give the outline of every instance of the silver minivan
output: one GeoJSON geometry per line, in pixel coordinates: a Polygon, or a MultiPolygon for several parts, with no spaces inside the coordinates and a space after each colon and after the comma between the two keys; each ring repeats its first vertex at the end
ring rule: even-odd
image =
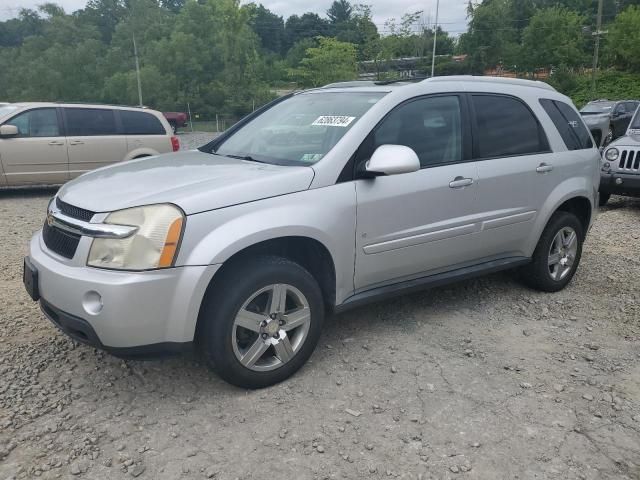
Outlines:
{"type": "Polygon", "coordinates": [[[572,101],[544,83],[510,79],[446,77],[414,83],[349,83],[292,94],[263,107],[200,149],[102,168],[67,183],[50,202],[43,229],[32,237],[24,270],[24,287],[56,326],[75,339],[124,357],[182,351],[195,346],[225,380],[245,388],[263,387],[286,379],[303,365],[316,347],[325,315],[398,294],[515,267],[529,287],[555,293],[571,282],[580,261],[583,242],[597,211],[600,155],[572,101]]]}
{"type": "Polygon", "coordinates": [[[0,105],[0,186],[59,185],[88,171],[119,162],[179,150],[179,141],[166,120],[160,112],[143,108],[94,105],[43,103],[16,103],[0,105]]]}

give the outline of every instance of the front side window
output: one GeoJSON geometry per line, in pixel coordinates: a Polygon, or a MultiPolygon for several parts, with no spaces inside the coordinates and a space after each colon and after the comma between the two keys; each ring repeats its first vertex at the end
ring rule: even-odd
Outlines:
{"type": "Polygon", "coordinates": [[[322,159],[368,110],[384,96],[387,92],[322,92],[316,91],[296,95],[273,106],[241,127],[228,138],[221,143],[213,153],[226,156],[282,165],[311,165],[322,159]]]}
{"type": "Polygon", "coordinates": [[[475,112],[477,130],[475,134],[476,143],[476,158],[489,158],[530,154],[548,152],[549,148],[546,137],[535,116],[523,102],[514,98],[505,96],[480,94],[471,96],[475,112]]]}
{"type": "Polygon", "coordinates": [[[113,110],[107,109],[71,108],[65,108],[66,123],[68,136],[88,136],[111,135],[117,134],[115,119],[113,110]]]}
{"type": "Polygon", "coordinates": [[[13,125],[17,127],[19,132],[19,136],[24,137],[55,137],[60,135],[57,113],[55,108],[43,108],[28,111],[20,114],[6,122],[7,125],[13,125]]]}
{"type": "Polygon", "coordinates": [[[361,149],[360,158],[368,159],[379,146],[389,144],[406,146],[412,149],[417,155],[423,168],[461,161],[463,157],[462,148],[462,130],[460,100],[457,95],[427,97],[411,101],[396,108],[378,125],[365,141],[361,149]]]}
{"type": "Polygon", "coordinates": [[[167,133],[161,123],[154,115],[144,112],[120,110],[120,116],[125,134],[130,135],[162,135],[167,133]]]}

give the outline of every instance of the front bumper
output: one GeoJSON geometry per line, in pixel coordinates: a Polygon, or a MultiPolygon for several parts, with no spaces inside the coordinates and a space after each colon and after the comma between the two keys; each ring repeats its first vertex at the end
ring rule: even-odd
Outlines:
{"type": "Polygon", "coordinates": [[[53,323],[64,332],[79,341],[121,355],[152,354],[183,350],[193,342],[199,309],[207,287],[219,265],[179,267],[143,272],[123,272],[98,269],[70,263],[50,252],[43,242],[40,231],[31,240],[28,261],[37,271],[37,286],[42,310],[53,323]]]}
{"type": "Polygon", "coordinates": [[[608,172],[601,172],[599,193],[614,194],[626,196],[640,196],[640,175],[636,174],[628,174],[618,173],[614,171],[608,172]]]}

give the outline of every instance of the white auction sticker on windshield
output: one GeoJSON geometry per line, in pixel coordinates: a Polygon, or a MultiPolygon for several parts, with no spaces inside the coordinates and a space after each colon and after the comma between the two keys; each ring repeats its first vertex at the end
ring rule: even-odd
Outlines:
{"type": "Polygon", "coordinates": [[[329,126],[346,127],[350,125],[356,117],[348,116],[320,116],[310,125],[319,126],[329,126]]]}

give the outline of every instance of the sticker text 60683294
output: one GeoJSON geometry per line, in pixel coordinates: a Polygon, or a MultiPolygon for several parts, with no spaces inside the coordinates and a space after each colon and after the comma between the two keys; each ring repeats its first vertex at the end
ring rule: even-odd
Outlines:
{"type": "Polygon", "coordinates": [[[319,116],[311,125],[318,126],[327,126],[346,127],[350,125],[356,117],[348,116],[319,116]]]}

